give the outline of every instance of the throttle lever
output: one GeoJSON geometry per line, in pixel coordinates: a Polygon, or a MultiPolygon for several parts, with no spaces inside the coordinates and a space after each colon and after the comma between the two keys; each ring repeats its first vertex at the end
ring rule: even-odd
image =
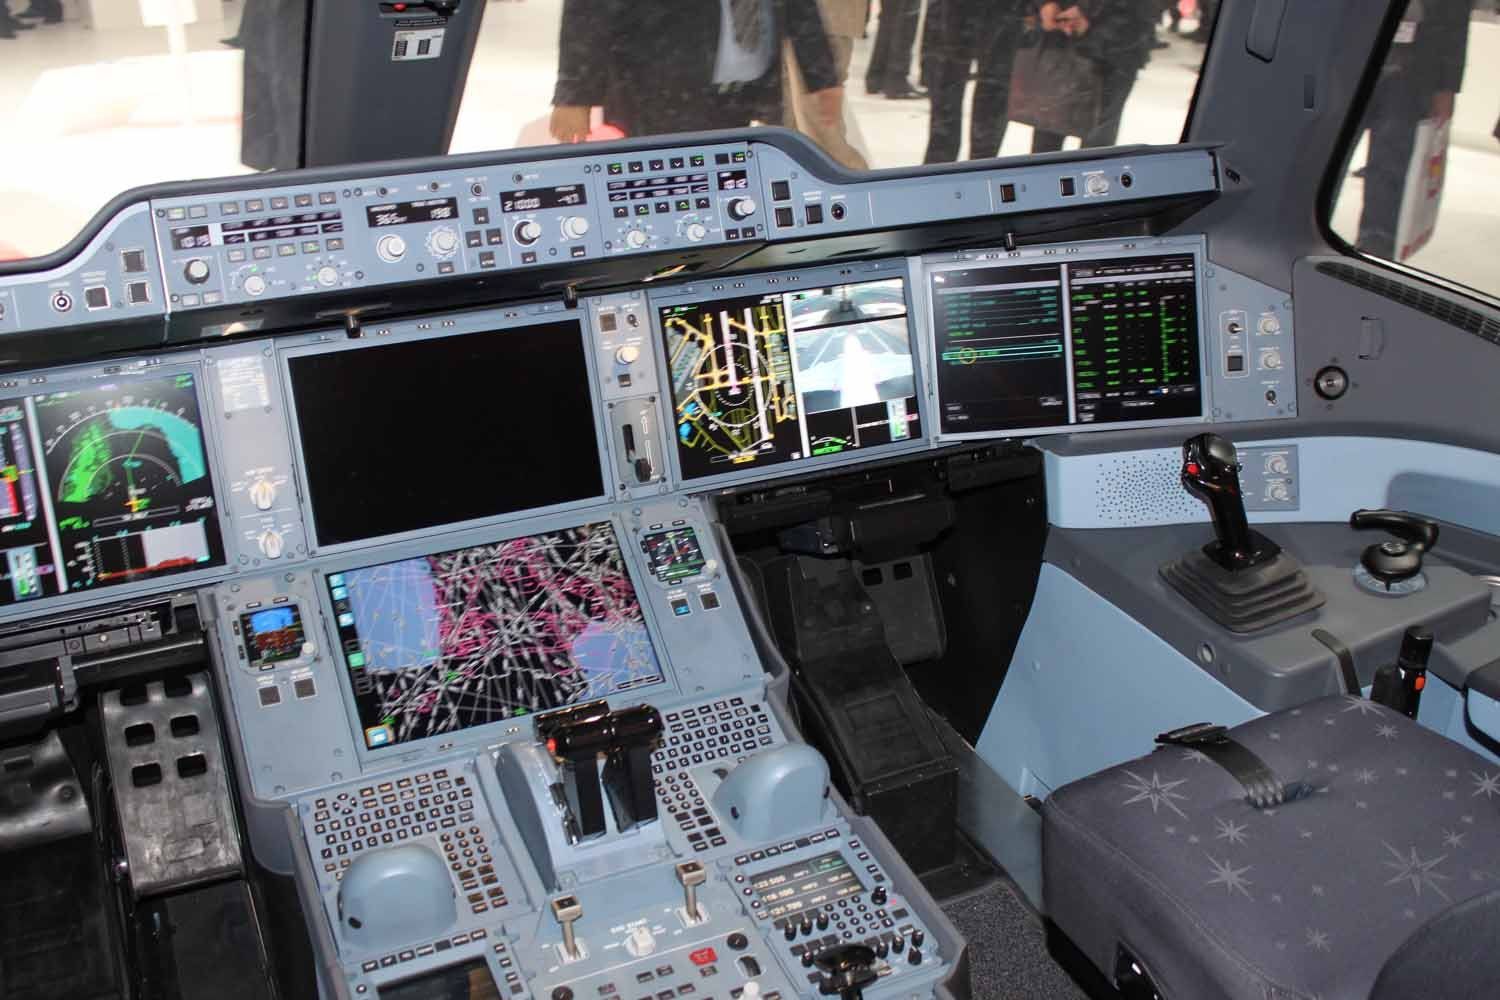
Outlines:
{"type": "Polygon", "coordinates": [[[1388,589],[1394,584],[1413,578],[1421,572],[1424,554],[1436,545],[1439,537],[1439,526],[1430,520],[1409,512],[1386,509],[1360,509],[1351,514],[1349,524],[1353,530],[1383,530],[1396,538],[1370,545],[1363,550],[1360,561],[1365,570],[1388,589]]]}

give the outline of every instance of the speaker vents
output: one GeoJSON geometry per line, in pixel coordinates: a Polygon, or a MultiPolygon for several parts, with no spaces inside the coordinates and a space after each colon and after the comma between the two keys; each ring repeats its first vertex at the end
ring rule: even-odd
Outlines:
{"type": "Polygon", "coordinates": [[[1382,273],[1339,262],[1326,261],[1315,265],[1318,272],[1409,307],[1489,342],[1500,345],[1500,322],[1478,311],[1382,273]]]}
{"type": "Polygon", "coordinates": [[[1174,449],[1100,456],[1095,481],[1095,495],[1098,520],[1103,524],[1135,525],[1202,520],[1205,516],[1205,507],[1186,492],[1180,482],[1180,452],[1174,449]]]}

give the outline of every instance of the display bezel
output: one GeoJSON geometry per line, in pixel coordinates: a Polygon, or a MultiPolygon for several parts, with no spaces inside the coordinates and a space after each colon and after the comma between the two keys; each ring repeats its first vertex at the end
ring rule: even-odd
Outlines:
{"type": "Polygon", "coordinates": [[[321,620],[320,636],[333,661],[350,744],[364,768],[385,767],[431,749],[442,751],[458,746],[490,744],[530,729],[530,716],[513,717],[468,728],[374,748],[367,747],[348,668],[340,643],[328,576],[341,572],[478,545],[499,543],[531,535],[608,522],[614,531],[626,571],[637,598],[648,637],[662,671],[663,681],[613,694],[604,699],[614,706],[636,704],[646,698],[657,704],[669,702],[681,693],[678,674],[656,612],[655,578],[644,568],[633,534],[617,511],[596,509],[587,513],[573,512],[549,515],[506,525],[503,530],[487,527],[389,546],[378,552],[357,551],[324,561],[313,572],[315,596],[321,620]]]}
{"type": "MultiPolygon", "coordinates": [[[[414,539],[428,540],[470,528],[500,525],[542,515],[596,507],[611,500],[612,477],[609,448],[605,447],[605,424],[598,392],[591,388],[596,382],[596,360],[590,344],[591,327],[579,311],[565,311],[561,303],[533,308],[522,316],[511,310],[486,310],[419,317],[371,329],[372,335],[353,340],[319,334],[277,348],[277,372],[285,404],[294,467],[302,502],[302,520],[310,556],[334,554],[414,539]],[[316,501],[310,496],[308,471],[302,444],[301,424],[291,377],[291,360],[302,357],[368,349],[395,344],[437,340],[476,333],[493,332],[500,336],[513,329],[575,322],[587,378],[591,386],[589,396],[601,490],[592,496],[541,507],[531,507],[465,520],[333,544],[323,544],[316,531],[316,501]]],[[[426,545],[433,552],[446,546],[426,545]]]]}
{"type": "Polygon", "coordinates": [[[925,394],[932,411],[932,436],[936,443],[1003,439],[1204,424],[1212,422],[1214,377],[1209,367],[1207,262],[1205,240],[1199,237],[1135,241],[1090,241],[1020,248],[979,250],[961,254],[930,255],[922,259],[918,291],[925,328],[923,352],[930,378],[925,394]],[[1199,387],[1202,406],[1198,416],[1101,423],[1062,424],[1039,427],[1030,426],[947,433],[941,427],[942,400],[938,365],[937,322],[930,290],[933,275],[950,271],[1041,263],[1062,265],[1091,260],[1158,256],[1191,253],[1194,258],[1198,332],[1199,387]]]}
{"type": "Polygon", "coordinates": [[[659,416],[664,438],[663,448],[671,481],[685,492],[698,493],[743,482],[779,479],[894,455],[927,450],[932,446],[929,409],[932,404],[925,390],[926,350],[919,342],[923,337],[922,320],[914,294],[916,280],[910,259],[902,258],[841,267],[833,266],[773,272],[725,281],[699,281],[651,292],[647,297],[661,405],[659,416]],[[864,447],[833,455],[816,456],[685,479],[675,433],[676,421],[671,417],[676,405],[672,396],[671,377],[660,313],[663,307],[790,292],[833,285],[852,285],[894,279],[902,279],[919,419],[918,432],[908,440],[864,447]]]}
{"type": "MultiPolygon", "coordinates": [[[[221,462],[222,452],[204,365],[196,354],[191,356],[178,355],[148,360],[138,359],[9,376],[12,387],[0,394],[0,406],[13,402],[22,406],[27,398],[65,392],[86,391],[114,383],[153,381],[188,373],[192,376],[208,475],[219,528],[221,561],[214,565],[139,581],[78,590],[0,606],[0,623],[37,616],[48,611],[116,602],[141,595],[185,589],[220,580],[232,574],[233,536],[221,462]]],[[[40,454],[33,460],[40,466],[43,460],[40,454]]],[[[38,438],[42,429],[35,427],[38,438]]]]}

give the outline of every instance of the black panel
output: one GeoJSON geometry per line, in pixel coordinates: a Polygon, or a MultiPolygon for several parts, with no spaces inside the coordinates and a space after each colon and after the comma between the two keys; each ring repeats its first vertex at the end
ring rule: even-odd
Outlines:
{"type": "Polygon", "coordinates": [[[288,362],[310,501],[319,544],[338,544],[575,501],[601,498],[604,492],[580,325],[566,321],[291,358],[288,362]]]}

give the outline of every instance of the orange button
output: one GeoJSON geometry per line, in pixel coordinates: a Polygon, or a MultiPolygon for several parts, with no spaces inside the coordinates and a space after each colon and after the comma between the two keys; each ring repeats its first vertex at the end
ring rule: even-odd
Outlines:
{"type": "Polygon", "coordinates": [[[1414,680],[1413,684],[1414,690],[1419,691],[1423,690],[1425,687],[1425,675],[1418,675],[1414,680]]]}
{"type": "Polygon", "coordinates": [[[716,962],[717,956],[713,947],[706,947],[695,951],[690,954],[690,959],[696,966],[703,966],[716,962]]]}

